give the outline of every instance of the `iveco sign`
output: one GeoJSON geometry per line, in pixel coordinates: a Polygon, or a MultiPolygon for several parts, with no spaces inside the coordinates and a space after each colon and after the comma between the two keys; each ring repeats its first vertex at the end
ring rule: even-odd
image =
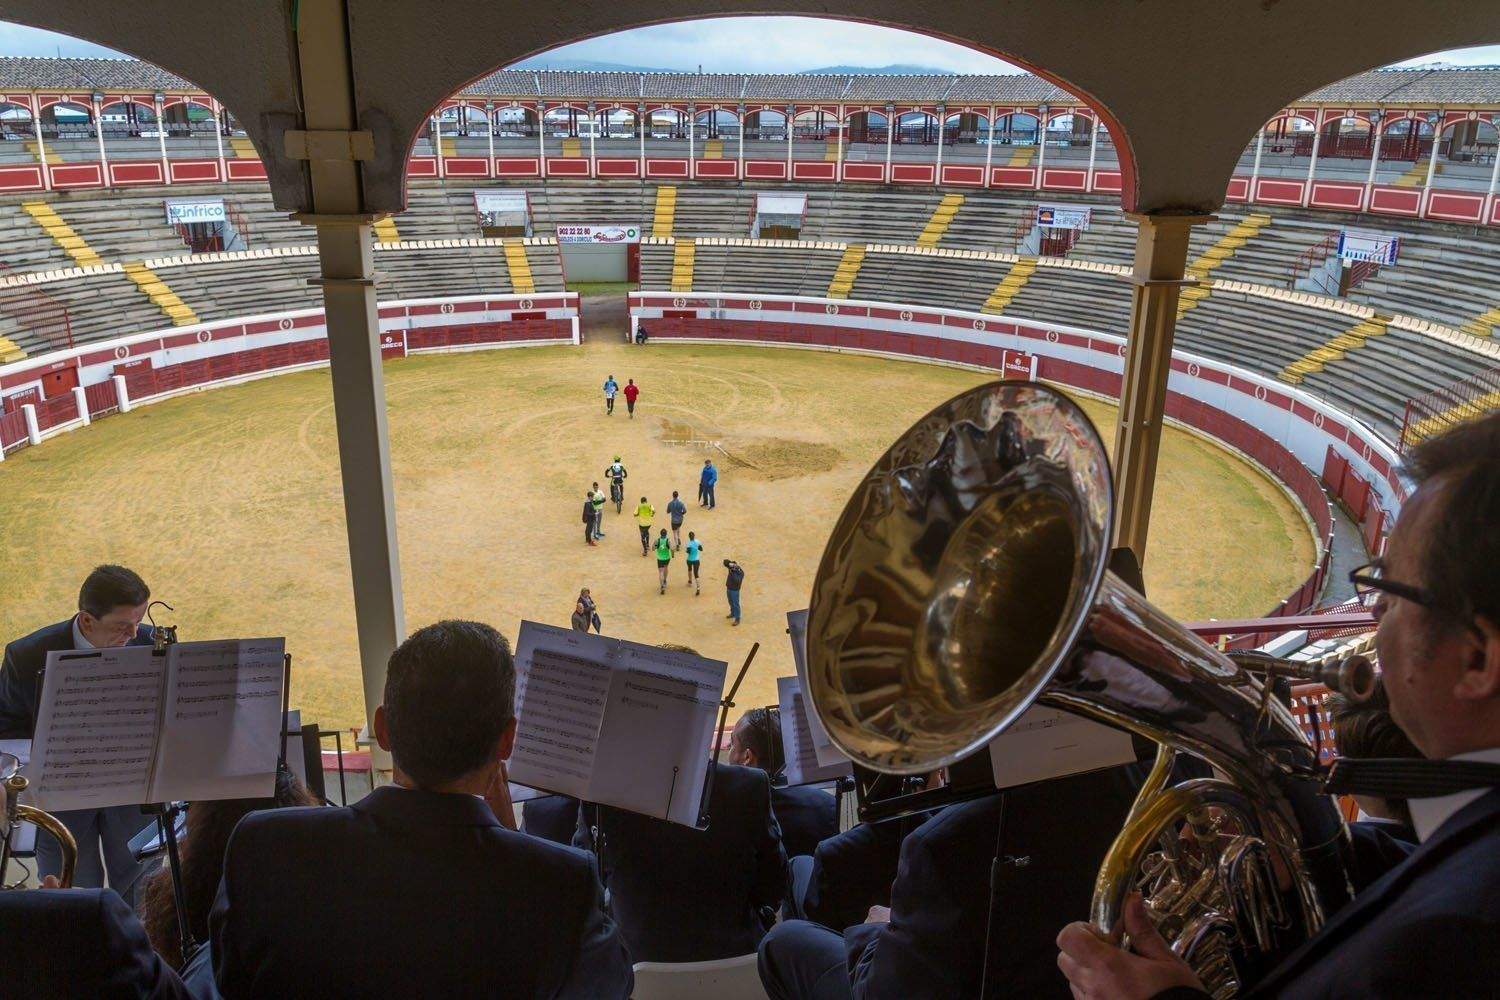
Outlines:
{"type": "Polygon", "coordinates": [[[165,201],[166,220],[169,225],[180,225],[202,223],[214,223],[227,221],[223,199],[169,199],[165,201]]]}

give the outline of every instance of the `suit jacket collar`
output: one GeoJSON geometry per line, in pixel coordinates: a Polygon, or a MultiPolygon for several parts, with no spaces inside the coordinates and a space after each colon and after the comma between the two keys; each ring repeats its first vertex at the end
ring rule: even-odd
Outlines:
{"type": "Polygon", "coordinates": [[[1500,790],[1492,790],[1453,815],[1403,862],[1371,884],[1353,900],[1332,916],[1322,930],[1294,952],[1254,989],[1253,996],[1275,995],[1315,960],[1324,957],[1364,922],[1382,912],[1391,897],[1441,863],[1450,854],[1479,836],[1500,817],[1500,790]]]}
{"type": "Polygon", "coordinates": [[[496,827],[501,825],[486,802],[477,796],[461,793],[439,793],[388,785],[376,789],[351,807],[382,819],[413,824],[425,824],[449,826],[496,827]]]}

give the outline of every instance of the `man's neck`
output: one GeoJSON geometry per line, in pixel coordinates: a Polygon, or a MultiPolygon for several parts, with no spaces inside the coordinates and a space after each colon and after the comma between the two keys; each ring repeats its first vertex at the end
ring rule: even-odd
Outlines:
{"type": "Polygon", "coordinates": [[[447,782],[430,786],[421,786],[397,767],[393,769],[393,783],[403,788],[443,794],[466,794],[482,797],[487,793],[490,782],[490,775],[480,772],[475,772],[447,782]]]}

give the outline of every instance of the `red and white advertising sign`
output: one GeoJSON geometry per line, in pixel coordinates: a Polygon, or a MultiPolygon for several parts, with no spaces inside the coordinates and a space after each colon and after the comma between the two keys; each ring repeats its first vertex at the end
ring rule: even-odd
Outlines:
{"type": "Polygon", "coordinates": [[[1035,380],[1036,370],[1037,361],[1036,356],[1026,352],[1006,349],[1002,351],[1001,373],[1003,378],[1023,380],[1035,380]]]}

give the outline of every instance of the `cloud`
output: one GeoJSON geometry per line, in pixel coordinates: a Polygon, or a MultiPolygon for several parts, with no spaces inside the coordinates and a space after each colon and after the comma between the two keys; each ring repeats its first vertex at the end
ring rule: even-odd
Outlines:
{"type": "Polygon", "coordinates": [[[1500,46],[1479,46],[1468,48],[1445,51],[1411,59],[1394,65],[1401,66],[1424,65],[1437,62],[1463,66],[1488,65],[1500,65],[1500,46]]]}
{"type": "Polygon", "coordinates": [[[122,58],[124,54],[100,45],[70,36],[21,25],[0,22],[0,55],[11,56],[70,57],[92,57],[122,58]]]}

